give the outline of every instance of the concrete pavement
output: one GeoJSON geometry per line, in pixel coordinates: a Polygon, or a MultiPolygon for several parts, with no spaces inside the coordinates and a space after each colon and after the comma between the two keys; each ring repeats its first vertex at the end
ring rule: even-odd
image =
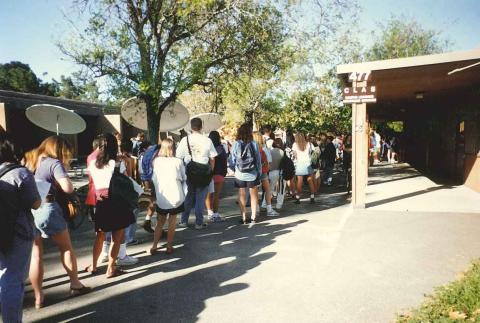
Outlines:
{"type": "MultiPolygon", "coordinates": [[[[227,218],[225,222],[210,225],[207,230],[178,229],[175,254],[168,256],[164,253],[148,257],[143,251],[147,247],[147,243],[129,248],[130,253],[141,258],[139,264],[128,269],[128,274],[108,281],[103,275],[92,277],[82,272],[83,283],[96,287],[92,294],[68,299],[68,280],[57,259],[58,255],[51,244],[47,246],[45,292],[48,306],[38,311],[32,308],[33,298],[30,292],[25,296],[25,321],[59,322],[64,321],[93,322],[353,322],[388,322],[394,320],[396,312],[419,304],[434,287],[452,280],[471,260],[480,256],[480,217],[478,213],[426,212],[403,212],[370,209],[359,211],[351,210],[346,196],[339,187],[325,188],[314,206],[306,200],[299,206],[288,200],[280,218],[262,218],[262,222],[251,228],[238,224],[238,213],[233,189],[227,187],[228,194],[222,202],[227,218]]],[[[73,233],[75,247],[78,254],[80,267],[88,264],[93,234],[87,223],[81,229],[73,233]]],[[[139,230],[139,238],[147,240],[151,237],[139,230]]]]}

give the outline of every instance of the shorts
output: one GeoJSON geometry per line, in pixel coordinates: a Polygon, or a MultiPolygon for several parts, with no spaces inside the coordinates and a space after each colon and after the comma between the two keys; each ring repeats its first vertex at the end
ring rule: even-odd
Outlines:
{"type": "Polygon", "coordinates": [[[31,210],[34,217],[35,226],[40,233],[43,238],[48,238],[56,235],[67,229],[67,224],[63,216],[63,212],[58,203],[55,202],[51,203],[43,203],[40,208],[36,210],[31,210]]]}
{"type": "Polygon", "coordinates": [[[185,209],[184,207],[184,203],[181,204],[181,205],[176,208],[168,209],[163,209],[156,205],[156,211],[158,215],[166,216],[167,215],[174,215],[183,213],[185,209]]]}
{"type": "Polygon", "coordinates": [[[243,181],[236,178],[235,179],[234,186],[237,188],[254,188],[259,185],[260,185],[260,181],[261,180],[257,179],[253,181],[243,181]]]}
{"type": "Polygon", "coordinates": [[[213,179],[214,184],[223,183],[225,179],[225,177],[221,175],[215,175],[214,174],[213,179]]]}
{"type": "Polygon", "coordinates": [[[313,170],[310,164],[304,163],[300,163],[300,162],[295,165],[295,172],[296,176],[300,176],[311,175],[313,172],[313,170]]]}

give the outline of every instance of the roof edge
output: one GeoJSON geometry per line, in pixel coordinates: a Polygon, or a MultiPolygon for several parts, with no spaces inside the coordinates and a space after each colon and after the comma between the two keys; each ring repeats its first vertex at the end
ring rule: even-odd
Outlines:
{"type": "Polygon", "coordinates": [[[337,65],[337,75],[350,73],[353,72],[366,72],[370,71],[392,69],[418,66],[425,65],[430,65],[446,63],[479,59],[480,61],[480,48],[470,50],[450,52],[446,53],[427,55],[417,56],[402,58],[381,60],[357,63],[337,65]]]}

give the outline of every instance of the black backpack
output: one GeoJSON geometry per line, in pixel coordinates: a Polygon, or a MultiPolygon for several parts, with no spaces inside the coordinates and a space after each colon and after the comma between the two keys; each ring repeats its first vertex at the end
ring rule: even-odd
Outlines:
{"type": "Polygon", "coordinates": [[[119,167],[116,166],[111,178],[108,192],[109,198],[115,205],[119,205],[128,209],[133,210],[138,207],[138,203],[139,195],[135,190],[131,179],[127,176],[119,172],[119,167]]]}
{"type": "Polygon", "coordinates": [[[293,179],[295,175],[295,167],[293,162],[285,153],[280,162],[280,169],[282,173],[283,179],[288,181],[289,180],[293,179]]]}
{"type": "Polygon", "coordinates": [[[192,159],[186,166],[187,182],[191,185],[197,188],[201,188],[205,187],[209,185],[212,179],[213,175],[213,171],[211,167],[210,163],[204,164],[193,161],[193,157],[191,149],[189,142],[188,135],[187,137],[187,144],[190,155],[192,159]]]}
{"type": "MultiPolygon", "coordinates": [[[[15,234],[16,219],[18,215],[19,211],[13,204],[11,199],[8,197],[12,197],[6,192],[0,191],[0,252],[5,253],[11,249],[15,234]]],[[[12,170],[18,168],[23,167],[17,164],[13,164],[5,167],[0,173],[0,178],[12,170]]]]}

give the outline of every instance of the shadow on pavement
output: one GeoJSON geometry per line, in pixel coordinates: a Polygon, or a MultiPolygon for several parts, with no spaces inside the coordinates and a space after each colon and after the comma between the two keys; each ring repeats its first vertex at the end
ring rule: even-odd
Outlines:
{"type": "MultiPolygon", "coordinates": [[[[105,293],[103,300],[60,313],[39,321],[44,322],[74,321],[79,322],[116,322],[137,321],[141,318],[144,322],[189,322],[196,321],[199,315],[205,308],[207,299],[240,291],[249,287],[246,283],[225,283],[242,275],[274,256],[275,252],[258,253],[264,248],[274,243],[277,237],[289,233],[292,229],[308,220],[300,220],[286,224],[270,224],[266,222],[257,224],[251,228],[234,224],[233,219],[201,232],[187,229],[182,239],[177,239],[177,244],[184,245],[175,249],[175,253],[169,257],[163,252],[152,256],[141,257],[138,265],[128,270],[129,273],[113,280],[99,279],[100,285],[95,287],[94,293],[105,293]],[[158,275],[179,271],[179,276],[160,281],[158,275]],[[132,288],[141,282],[145,282],[147,278],[146,285],[132,288]],[[118,286],[118,291],[112,291],[111,287],[118,286]],[[156,281],[149,284],[149,278],[156,281]],[[214,265],[208,266],[211,261],[214,265]]],[[[50,306],[58,302],[63,302],[65,298],[55,294],[48,294],[50,306]]],[[[89,295],[85,295],[83,301],[88,301],[89,295]]],[[[245,300],[248,304],[253,300],[245,300]]]]}

